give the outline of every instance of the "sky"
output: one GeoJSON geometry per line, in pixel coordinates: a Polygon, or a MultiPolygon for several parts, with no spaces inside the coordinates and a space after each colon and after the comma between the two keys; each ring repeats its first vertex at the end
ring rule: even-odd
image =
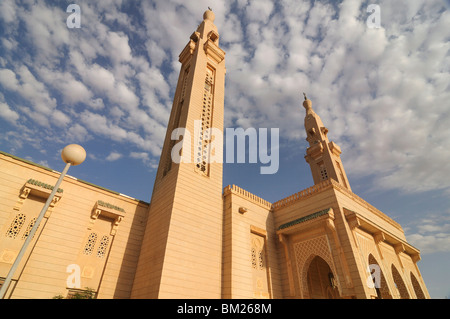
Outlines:
{"type": "Polygon", "coordinates": [[[87,158],[83,164],[71,168],[68,174],[91,183],[149,202],[180,68],[178,56],[201,21],[205,10],[212,7],[220,36],[220,46],[226,53],[225,128],[280,128],[279,169],[275,174],[260,175],[261,164],[224,164],[224,185],[235,184],[273,203],[314,184],[304,156],[307,146],[304,124],[303,92],[307,93],[314,109],[329,130],[328,137],[342,148],[341,157],[353,191],[402,225],[408,242],[422,251],[418,265],[432,298],[450,298],[450,202],[450,0],[313,1],[307,0],[257,1],[183,0],[132,1],[118,0],[84,1],[1,0],[0,5],[0,150],[59,171],[64,167],[60,154],[64,146],[75,143],[86,148],[87,158]],[[66,22],[73,12],[67,9],[71,3],[80,7],[80,28],[66,22]],[[368,10],[370,4],[377,4],[377,9],[368,10]]]}

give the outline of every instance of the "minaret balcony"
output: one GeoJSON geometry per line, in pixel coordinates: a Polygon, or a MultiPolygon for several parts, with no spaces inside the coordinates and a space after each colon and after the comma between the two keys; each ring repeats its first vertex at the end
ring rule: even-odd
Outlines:
{"type": "Polygon", "coordinates": [[[225,57],[225,51],[218,47],[216,43],[217,42],[210,38],[205,42],[204,47],[204,49],[207,56],[212,58],[215,63],[219,63],[223,61],[225,57]]]}
{"type": "Polygon", "coordinates": [[[318,158],[323,154],[324,150],[323,144],[319,142],[319,143],[313,145],[307,148],[306,152],[307,156],[313,159],[317,159],[318,158]]]}
{"type": "Polygon", "coordinates": [[[340,147],[336,144],[333,142],[329,142],[328,146],[330,150],[334,155],[339,157],[342,152],[341,151],[340,147]]]}

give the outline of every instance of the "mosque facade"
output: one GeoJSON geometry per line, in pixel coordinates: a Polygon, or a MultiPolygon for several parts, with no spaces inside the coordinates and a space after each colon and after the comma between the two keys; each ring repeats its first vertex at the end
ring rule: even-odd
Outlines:
{"type": "MultiPolygon", "coordinates": [[[[407,242],[402,227],[392,219],[352,192],[340,155],[341,148],[328,138],[328,132],[306,95],[303,102],[305,113],[304,124],[309,145],[305,159],[311,170],[314,185],[279,201],[271,203],[235,185],[223,187],[222,162],[210,159],[223,157],[222,147],[211,148],[211,136],[207,134],[213,129],[224,131],[225,53],[219,46],[220,35],[214,23],[214,13],[209,9],[179,56],[181,68],[150,204],[70,176],[66,177],[57,192],[7,290],[5,298],[69,298],[77,294],[89,292],[99,299],[235,299],[426,299],[430,298],[417,264],[420,259],[420,251],[407,242]],[[172,134],[179,127],[199,135],[193,145],[172,134]],[[182,160],[173,161],[175,146],[183,146],[175,152],[182,160]]],[[[0,285],[6,277],[21,247],[59,176],[58,172],[0,151],[0,285]]]]}

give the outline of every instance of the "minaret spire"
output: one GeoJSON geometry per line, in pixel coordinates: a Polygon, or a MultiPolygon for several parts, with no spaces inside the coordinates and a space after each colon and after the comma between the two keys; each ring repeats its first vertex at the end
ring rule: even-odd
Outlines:
{"type": "Polygon", "coordinates": [[[180,71],[158,170],[156,175],[140,257],[136,272],[131,298],[195,298],[199,299],[212,298],[220,298],[222,293],[222,255],[218,252],[222,250],[223,197],[222,162],[214,159],[223,157],[222,135],[216,135],[215,131],[223,133],[224,117],[225,63],[225,52],[219,47],[219,33],[214,23],[215,15],[211,10],[206,10],[197,29],[186,39],[188,43],[179,55],[180,71]],[[184,266],[180,272],[180,264],[184,266]]]}
{"type": "Polygon", "coordinates": [[[333,142],[328,140],[328,129],[324,126],[320,117],[312,110],[312,102],[307,97],[305,93],[303,93],[304,97],[303,105],[306,111],[305,120],[306,139],[309,143],[305,160],[309,163],[313,177],[314,183],[317,184],[327,179],[331,178],[350,190],[350,186],[340,157],[341,151],[340,147],[333,142]]]}

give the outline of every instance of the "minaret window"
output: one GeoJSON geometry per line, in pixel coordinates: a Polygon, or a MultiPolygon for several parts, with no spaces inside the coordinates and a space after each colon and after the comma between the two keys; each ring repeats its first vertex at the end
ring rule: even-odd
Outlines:
{"type": "MultiPolygon", "coordinates": [[[[177,106],[173,121],[172,128],[173,129],[179,128],[180,121],[182,109],[183,103],[184,105],[184,100],[186,93],[189,71],[189,67],[187,67],[184,72],[183,80],[180,97],[177,106]]],[[[169,147],[166,154],[165,166],[163,174],[164,177],[171,169],[172,165],[172,160],[171,156],[172,150],[176,142],[175,140],[171,140],[169,144],[169,147]]]]}
{"type": "Polygon", "coordinates": [[[212,31],[208,34],[208,39],[209,39],[215,43],[216,44],[217,44],[219,37],[219,36],[216,32],[212,31]]]}
{"type": "Polygon", "coordinates": [[[212,124],[213,98],[214,98],[214,70],[208,66],[207,68],[205,80],[201,118],[201,123],[200,140],[197,146],[196,155],[196,170],[205,176],[209,176],[210,146],[210,138],[211,140],[210,131],[212,124]]]}
{"type": "Polygon", "coordinates": [[[328,179],[328,175],[327,170],[324,164],[320,164],[322,165],[319,165],[319,169],[321,178],[322,180],[326,180],[328,179]]]}

